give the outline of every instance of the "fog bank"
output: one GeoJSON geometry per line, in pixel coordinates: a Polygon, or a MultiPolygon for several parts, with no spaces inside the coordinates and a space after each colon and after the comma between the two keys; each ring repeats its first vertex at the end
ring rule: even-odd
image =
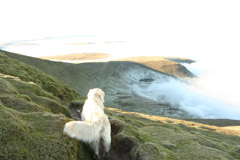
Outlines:
{"type": "Polygon", "coordinates": [[[134,86],[134,89],[137,94],[143,97],[159,102],[164,102],[169,103],[174,106],[196,115],[202,118],[217,118],[236,119],[240,120],[240,100],[238,96],[238,93],[240,89],[239,82],[240,80],[235,69],[240,67],[236,61],[231,58],[231,63],[223,63],[226,61],[230,61],[227,57],[218,56],[213,58],[209,57],[201,58],[195,63],[191,64],[184,64],[188,69],[196,75],[196,78],[179,80],[171,78],[166,82],[162,83],[153,82],[153,83],[144,88],[138,86],[134,86]]]}

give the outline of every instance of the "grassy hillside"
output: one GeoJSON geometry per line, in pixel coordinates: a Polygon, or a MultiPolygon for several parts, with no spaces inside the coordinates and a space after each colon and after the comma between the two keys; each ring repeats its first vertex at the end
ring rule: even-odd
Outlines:
{"type": "Polygon", "coordinates": [[[79,96],[77,92],[67,86],[67,85],[53,77],[44,73],[44,72],[34,67],[26,65],[26,64],[8,57],[3,53],[5,52],[0,51],[0,73],[1,73],[18,77],[22,80],[28,82],[33,82],[37,84],[45,90],[51,93],[62,101],[70,102],[72,99],[76,99],[80,97],[79,96]]]}
{"type": "Polygon", "coordinates": [[[0,54],[0,132],[0,160],[24,160],[28,159],[41,160],[45,160],[56,159],[63,160],[67,159],[72,160],[83,159],[90,160],[92,156],[92,152],[89,151],[89,147],[63,134],[63,127],[66,122],[70,121],[69,117],[71,116],[68,108],[61,105],[62,102],[66,103],[80,97],[78,93],[71,89],[65,84],[37,69],[21,62],[10,58],[1,53],[0,54]],[[57,92],[53,89],[49,89],[48,85],[55,86],[60,90],[57,92]]]}
{"type": "MultiPolygon", "coordinates": [[[[59,100],[51,93],[47,92],[38,85],[32,82],[25,82],[16,77],[6,75],[1,73],[0,76],[0,144],[0,159],[6,160],[45,159],[45,160],[52,159],[77,159],[78,152],[83,151],[78,145],[84,145],[77,142],[78,141],[69,138],[62,133],[62,130],[65,123],[69,121],[70,113],[68,109],[61,105],[59,100]]],[[[86,157],[86,159],[90,159],[88,155],[81,155],[86,157]]]]}
{"type": "MultiPolygon", "coordinates": [[[[0,152],[0,159],[16,160],[21,159],[49,160],[53,159],[64,160],[91,160],[93,155],[88,146],[64,135],[62,130],[65,123],[71,120],[69,118],[69,109],[62,106],[60,101],[51,90],[44,89],[41,82],[32,82],[23,80],[30,75],[19,76],[12,70],[13,73],[7,74],[0,70],[0,152]]],[[[221,124],[221,127],[212,126],[189,121],[179,120],[137,113],[125,112],[121,110],[110,108],[106,108],[106,112],[111,122],[112,134],[112,141],[109,160],[157,160],[161,159],[168,160],[204,160],[208,159],[235,160],[240,159],[240,133],[237,127],[230,125],[239,125],[236,121],[230,121],[224,120],[223,123],[214,121],[215,124],[221,124]]],[[[28,70],[36,69],[23,63],[9,58],[4,55],[0,54],[1,57],[0,66],[5,66],[5,69],[11,68],[12,62],[16,63],[14,67],[24,74],[28,70]],[[24,66],[22,70],[20,66],[24,66]]],[[[42,76],[50,76],[42,72],[37,72],[42,76]]],[[[211,124],[211,120],[206,120],[205,124],[211,124]]],[[[60,81],[54,81],[53,84],[57,85],[60,81]]],[[[72,97],[79,97],[77,94],[72,97]]],[[[62,99],[69,99],[64,97],[62,99]]]]}
{"type": "MultiPolygon", "coordinates": [[[[132,159],[153,160],[157,160],[161,159],[168,160],[211,160],[215,159],[228,160],[240,159],[240,131],[236,131],[229,129],[181,120],[172,119],[163,117],[146,115],[146,114],[126,112],[117,109],[109,108],[108,107],[107,112],[112,122],[114,122],[113,128],[120,128],[117,132],[117,135],[113,136],[113,149],[119,150],[121,151],[117,153],[130,154],[132,159]],[[132,145],[132,149],[128,147],[132,145]],[[128,144],[123,145],[124,142],[128,144]]],[[[113,132],[116,132],[114,129],[113,132]]]]}
{"type": "MultiPolygon", "coordinates": [[[[180,62],[190,63],[194,62],[188,59],[180,58],[172,58],[170,61],[169,58],[163,57],[153,57],[148,56],[144,57],[133,57],[116,60],[119,61],[129,61],[138,63],[150,68],[151,69],[170,75],[178,77],[194,77],[194,76],[191,72],[187,70],[188,69],[179,63],[180,62]]],[[[61,79],[62,77],[61,73],[57,73],[60,71],[63,72],[64,76],[63,78],[64,78],[68,77],[64,75],[68,74],[71,75],[71,73],[64,73],[67,72],[80,72],[77,70],[81,70],[81,66],[83,68],[89,67],[85,65],[87,64],[68,64],[60,62],[51,62],[47,60],[38,59],[9,52],[4,51],[0,51],[4,53],[8,56],[14,59],[16,59],[28,64],[36,67],[51,75],[53,75],[61,79]],[[69,70],[69,68],[73,68],[73,70],[69,70]]],[[[108,62],[104,62],[106,63],[101,62],[103,63],[99,63],[105,65],[110,63],[108,62]]]]}
{"type": "MultiPolygon", "coordinates": [[[[127,68],[133,68],[134,66],[138,66],[138,65],[144,68],[148,68],[146,66],[133,62],[107,62],[87,63],[75,64],[59,62],[55,62],[47,60],[44,60],[36,58],[25,56],[9,52],[3,51],[2,51],[4,54],[11,58],[18,60],[27,64],[35,67],[45,72],[46,73],[51,75],[63,81],[69,85],[71,87],[75,89],[79,92],[83,94],[85,94],[88,92],[89,88],[102,87],[102,84],[99,84],[99,81],[103,81],[107,77],[109,78],[114,76],[118,76],[118,70],[117,72],[118,67],[127,68]]],[[[165,74],[168,75],[170,74],[165,74]]]]}
{"type": "Polygon", "coordinates": [[[108,54],[100,53],[74,53],[76,54],[71,54],[61,55],[53,56],[39,57],[43,59],[58,60],[70,61],[79,60],[85,61],[86,60],[92,60],[101,59],[108,58],[109,56],[108,54]]]}

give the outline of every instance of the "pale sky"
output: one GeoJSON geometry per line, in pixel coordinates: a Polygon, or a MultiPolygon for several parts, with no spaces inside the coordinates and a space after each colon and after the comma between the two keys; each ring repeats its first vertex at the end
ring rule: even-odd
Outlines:
{"type": "Polygon", "coordinates": [[[240,53],[240,8],[240,0],[117,0],[24,0],[0,0],[1,7],[0,14],[1,25],[0,26],[0,44],[5,42],[17,40],[26,40],[38,38],[77,35],[93,35],[107,41],[114,40],[135,41],[134,49],[141,47],[140,51],[149,52],[160,52],[166,55],[171,55],[177,53],[184,55],[217,54],[230,54],[235,55],[240,53]]]}
{"type": "Polygon", "coordinates": [[[107,38],[143,40],[156,41],[169,46],[173,44],[176,48],[189,43],[197,47],[200,42],[202,46],[211,47],[209,43],[216,45],[218,44],[233,45],[239,44],[240,30],[240,1],[236,0],[155,0],[117,0],[51,0],[0,0],[1,7],[0,14],[1,23],[0,28],[0,42],[6,41],[58,36],[67,35],[82,35],[86,34],[103,36],[107,38]],[[235,44],[229,44],[230,42],[235,44]]]}

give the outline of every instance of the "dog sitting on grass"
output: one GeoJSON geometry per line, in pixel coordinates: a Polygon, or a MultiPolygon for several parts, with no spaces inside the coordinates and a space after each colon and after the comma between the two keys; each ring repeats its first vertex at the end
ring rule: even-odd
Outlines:
{"type": "Polygon", "coordinates": [[[82,116],[82,121],[72,121],[65,124],[64,129],[64,133],[71,137],[90,144],[90,146],[94,151],[97,157],[99,157],[99,147],[100,139],[102,139],[105,153],[109,152],[110,148],[111,140],[111,127],[109,122],[108,117],[104,112],[104,104],[103,106],[105,93],[100,89],[98,88],[94,88],[96,89],[90,89],[89,94],[88,92],[87,99],[83,107],[82,116]]]}

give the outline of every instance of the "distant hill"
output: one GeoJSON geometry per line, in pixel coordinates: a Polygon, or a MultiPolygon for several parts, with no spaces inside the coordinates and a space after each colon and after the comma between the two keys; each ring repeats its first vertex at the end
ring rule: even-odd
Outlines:
{"type": "Polygon", "coordinates": [[[68,61],[72,61],[81,60],[81,61],[92,60],[101,59],[108,58],[109,56],[108,54],[100,53],[76,53],[74,54],[58,55],[54,56],[50,56],[40,57],[41,59],[56,60],[68,61]]]}
{"type": "MultiPolygon", "coordinates": [[[[186,58],[176,58],[153,56],[140,56],[138,57],[132,57],[114,60],[110,60],[111,61],[130,61],[139,63],[144,65],[157,71],[158,71],[171,75],[178,77],[194,77],[193,73],[190,72],[187,68],[180,64],[183,63],[194,63],[194,61],[186,58]]],[[[81,53],[77,54],[73,54],[61,55],[53,56],[39,57],[42,59],[54,60],[63,61],[75,61],[79,60],[84,61],[102,59],[107,58],[110,56],[108,54],[100,53],[81,53]]],[[[105,60],[108,61],[109,63],[109,60],[105,60]]]]}
{"type": "Polygon", "coordinates": [[[194,74],[190,72],[187,68],[180,64],[181,63],[191,63],[195,62],[191,60],[186,58],[171,58],[167,57],[149,56],[140,56],[138,57],[132,57],[120,59],[122,61],[131,61],[139,63],[144,65],[155,70],[163,72],[177,77],[194,77],[194,74]]]}
{"type": "MultiPolygon", "coordinates": [[[[47,82],[50,81],[53,85],[61,87],[62,85],[71,90],[68,86],[64,84],[47,74],[42,72],[37,69],[19,61],[8,57],[1,52],[0,55],[0,152],[0,159],[15,160],[23,160],[27,159],[42,160],[60,159],[63,160],[89,160],[93,159],[93,153],[86,144],[70,138],[63,134],[63,127],[66,122],[70,121],[69,107],[62,106],[60,99],[54,94],[55,92],[44,87],[43,81],[47,82]],[[29,81],[27,77],[34,77],[40,81],[29,81]],[[37,75],[27,70],[38,72],[37,75]],[[8,74],[4,73],[8,70],[8,74]],[[41,76],[46,78],[40,78],[41,76]]],[[[109,117],[111,124],[112,136],[112,142],[108,160],[174,160],[178,159],[191,160],[219,159],[234,160],[240,159],[240,132],[238,127],[231,126],[231,124],[239,124],[235,121],[230,121],[224,120],[223,123],[214,120],[214,124],[221,124],[222,127],[211,126],[194,122],[174,119],[163,117],[124,111],[112,108],[106,108],[106,113],[109,117]],[[229,128],[225,128],[225,122],[229,128]]],[[[57,69],[68,69],[61,63],[49,63],[46,61],[25,57],[30,63],[41,62],[45,65],[47,64],[52,67],[52,71],[59,72],[57,69]]],[[[81,70],[88,69],[86,75],[90,73],[97,66],[91,67],[91,63],[81,70]]],[[[133,67],[137,68],[134,63],[126,63],[119,68],[126,67],[133,67]]],[[[69,101],[75,98],[69,98],[66,94],[62,94],[62,99],[69,101]]],[[[79,97],[78,93],[74,92],[68,92],[73,94],[73,97],[79,97]]],[[[108,63],[112,66],[114,65],[119,66],[119,63],[108,63]]],[[[205,120],[204,123],[211,124],[211,120],[205,120]]],[[[76,109],[81,109],[82,101],[76,109]]],[[[86,83],[82,80],[81,83],[86,83]]],[[[77,80],[80,81],[81,77],[77,80]]]]}

